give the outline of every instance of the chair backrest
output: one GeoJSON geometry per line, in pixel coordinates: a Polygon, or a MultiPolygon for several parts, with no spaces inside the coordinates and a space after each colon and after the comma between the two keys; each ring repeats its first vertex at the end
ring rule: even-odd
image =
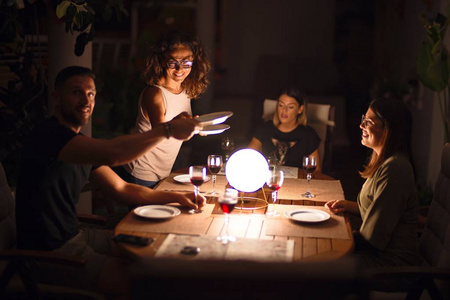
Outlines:
{"type": "MultiPolygon", "coordinates": [[[[319,146],[319,152],[321,159],[322,165],[323,167],[323,161],[326,154],[325,152],[327,140],[328,126],[335,127],[335,121],[330,119],[330,115],[331,105],[327,104],[308,103],[306,111],[307,113],[307,125],[313,128],[321,139],[321,142],[319,146]]],[[[274,115],[277,103],[277,100],[265,99],[263,106],[263,113],[262,117],[263,121],[272,120],[274,115]]]]}
{"type": "Polygon", "coordinates": [[[6,175],[3,167],[0,162],[0,250],[9,249],[15,246],[16,238],[15,211],[15,202],[7,181],[6,175]]]}
{"type": "Polygon", "coordinates": [[[429,265],[446,269],[450,269],[450,143],[447,143],[443,148],[441,160],[441,169],[436,182],[433,199],[428,212],[427,219],[420,241],[420,251],[426,261],[429,265]]]}

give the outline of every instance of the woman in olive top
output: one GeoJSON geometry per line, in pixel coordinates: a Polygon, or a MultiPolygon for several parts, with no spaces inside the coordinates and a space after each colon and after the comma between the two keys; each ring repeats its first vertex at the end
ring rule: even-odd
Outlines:
{"type": "Polygon", "coordinates": [[[418,265],[422,262],[419,253],[417,232],[418,208],[418,201],[413,169],[411,162],[410,142],[411,138],[412,117],[408,107],[403,102],[391,99],[379,99],[371,102],[366,114],[362,116],[360,127],[362,131],[361,144],[373,150],[369,162],[360,174],[366,180],[359,194],[356,202],[345,200],[335,200],[327,202],[326,206],[332,213],[340,213],[345,211],[362,216],[362,226],[354,232],[355,244],[355,254],[361,261],[364,268],[372,268],[408,265],[418,265]]]}

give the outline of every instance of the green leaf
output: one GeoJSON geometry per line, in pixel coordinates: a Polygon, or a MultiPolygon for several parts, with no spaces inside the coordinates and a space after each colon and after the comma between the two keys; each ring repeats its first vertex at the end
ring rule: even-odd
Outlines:
{"type": "Polygon", "coordinates": [[[66,11],[66,20],[72,22],[74,18],[77,11],[77,9],[75,5],[71,4],[70,4],[66,11]]]}
{"type": "Polygon", "coordinates": [[[431,78],[429,76],[428,70],[430,65],[432,64],[431,45],[429,42],[423,42],[419,49],[417,61],[416,66],[418,76],[423,85],[429,88],[434,91],[439,91],[440,89],[439,85],[431,78]]]}
{"type": "Polygon", "coordinates": [[[66,15],[67,8],[70,6],[70,2],[66,0],[64,0],[59,4],[57,5],[56,10],[56,16],[60,19],[66,15]]]}
{"type": "Polygon", "coordinates": [[[432,61],[427,70],[427,74],[429,79],[434,82],[435,90],[438,91],[442,91],[447,86],[448,82],[448,74],[445,60],[444,62],[440,56],[432,61]]]}
{"type": "Polygon", "coordinates": [[[95,11],[92,7],[88,5],[84,5],[84,6],[88,13],[93,14],[91,15],[95,15],[95,11]]]}
{"type": "Polygon", "coordinates": [[[79,31],[83,31],[92,23],[91,20],[93,20],[89,17],[91,16],[88,12],[84,11],[81,11],[79,14],[81,15],[81,19],[82,21],[81,25],[79,29],[79,31]]]}
{"type": "Polygon", "coordinates": [[[75,14],[74,22],[78,31],[80,31],[80,28],[84,27],[83,26],[84,19],[82,13],[83,12],[77,11],[76,16],[75,14]]]}
{"type": "Polygon", "coordinates": [[[70,31],[72,32],[71,27],[71,23],[73,22],[69,21],[66,21],[65,28],[66,33],[70,31]]]}
{"type": "Polygon", "coordinates": [[[80,56],[84,53],[85,47],[89,40],[88,39],[88,33],[84,32],[80,34],[79,34],[76,40],[76,42],[74,52],[76,56],[80,56]]]}

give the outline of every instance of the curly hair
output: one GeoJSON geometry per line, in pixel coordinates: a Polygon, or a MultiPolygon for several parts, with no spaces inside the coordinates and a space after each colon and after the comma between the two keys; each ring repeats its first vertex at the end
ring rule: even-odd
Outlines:
{"type": "Polygon", "coordinates": [[[207,56],[206,51],[201,42],[196,38],[186,33],[175,31],[169,31],[161,36],[154,44],[149,47],[145,67],[142,73],[142,78],[147,85],[157,85],[158,83],[166,74],[167,67],[165,63],[167,55],[175,50],[177,46],[182,45],[188,46],[192,52],[194,57],[193,64],[189,76],[183,81],[181,85],[183,89],[191,99],[197,98],[202,93],[205,91],[209,82],[207,75],[211,69],[211,65],[207,56]]]}

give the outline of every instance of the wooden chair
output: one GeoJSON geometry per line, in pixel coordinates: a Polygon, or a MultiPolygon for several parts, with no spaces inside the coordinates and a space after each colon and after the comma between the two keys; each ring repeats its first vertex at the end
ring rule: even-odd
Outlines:
{"type": "Polygon", "coordinates": [[[407,290],[397,292],[407,292],[407,299],[419,299],[424,291],[426,290],[432,299],[450,299],[450,144],[448,143],[443,147],[441,162],[441,169],[436,182],[433,199],[430,206],[426,223],[420,238],[420,251],[424,259],[424,266],[416,267],[409,267],[387,268],[378,271],[370,272],[369,276],[374,280],[390,278],[409,278],[415,281],[407,290]]]}
{"type": "Polygon", "coordinates": [[[66,287],[40,284],[37,279],[33,275],[30,266],[36,263],[47,263],[58,264],[70,267],[83,267],[85,263],[85,259],[78,257],[71,257],[58,254],[48,251],[22,250],[15,248],[16,242],[15,203],[13,196],[9,188],[4,170],[0,162],[0,273],[0,299],[40,299],[51,296],[57,298],[59,297],[69,299],[75,298],[80,299],[103,299],[103,296],[93,292],[66,287]]]}

